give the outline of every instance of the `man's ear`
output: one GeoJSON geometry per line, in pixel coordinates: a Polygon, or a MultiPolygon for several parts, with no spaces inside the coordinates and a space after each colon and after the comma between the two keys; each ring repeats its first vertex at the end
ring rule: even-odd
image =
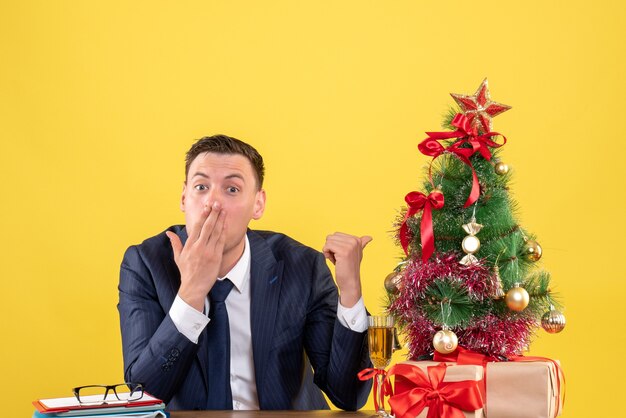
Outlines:
{"type": "Polygon", "coordinates": [[[182,212],[185,212],[185,199],[186,185],[186,181],[184,181],[183,184],[182,194],[181,197],[180,208],[182,212]]]}
{"type": "Polygon", "coordinates": [[[257,191],[255,199],[254,209],[253,212],[252,219],[257,220],[261,218],[265,210],[266,194],[264,189],[260,189],[262,190],[257,191]]]}

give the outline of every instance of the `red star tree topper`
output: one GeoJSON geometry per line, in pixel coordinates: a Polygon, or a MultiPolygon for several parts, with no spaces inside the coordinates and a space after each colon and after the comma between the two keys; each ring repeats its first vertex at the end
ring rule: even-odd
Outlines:
{"type": "Polygon", "coordinates": [[[486,133],[491,131],[492,125],[492,118],[510,109],[512,107],[491,100],[490,95],[487,78],[485,78],[475,93],[471,96],[451,93],[451,95],[456,102],[470,121],[471,127],[475,129],[480,133],[486,133]]]}

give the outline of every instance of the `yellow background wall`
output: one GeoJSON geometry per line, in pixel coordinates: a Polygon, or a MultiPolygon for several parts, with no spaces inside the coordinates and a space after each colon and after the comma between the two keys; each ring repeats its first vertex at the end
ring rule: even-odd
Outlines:
{"type": "Polygon", "coordinates": [[[374,236],[362,269],[366,304],[373,313],[379,311],[383,294],[382,282],[400,254],[388,232],[406,193],[421,187],[426,159],[415,148],[426,130],[438,130],[441,116],[452,103],[449,92],[472,94],[484,76],[489,77],[493,99],[515,107],[494,120],[496,129],[509,137],[503,156],[515,171],[514,194],[519,201],[522,226],[537,234],[544,249],[543,263],[566,304],[567,329],[554,337],[540,330],[530,354],[560,358],[567,374],[566,417],[615,416],[625,369],[618,356],[624,353],[625,240],[623,107],[625,94],[624,7],[621,1],[328,1],[108,1],[3,1],[0,5],[0,232],[0,328],[0,383],[3,396],[2,417],[30,416],[34,398],[69,395],[71,386],[92,383],[116,383],[123,380],[117,306],[118,267],[125,248],[184,220],[178,205],[183,177],[183,155],[194,139],[208,134],[225,133],[252,142],[267,159],[267,215],[252,227],[279,230],[320,249],[327,234],[337,230],[374,236]]]}

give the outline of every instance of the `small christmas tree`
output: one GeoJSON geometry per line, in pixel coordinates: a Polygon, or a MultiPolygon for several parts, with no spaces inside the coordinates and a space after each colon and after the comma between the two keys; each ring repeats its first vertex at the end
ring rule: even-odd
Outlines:
{"type": "Polygon", "coordinates": [[[491,101],[486,78],[473,96],[451,94],[460,109],[450,111],[444,124],[450,130],[446,132],[432,132],[417,146],[422,153],[433,158],[428,169],[428,179],[424,184],[424,192],[410,192],[405,199],[407,204],[397,221],[397,238],[407,257],[385,281],[389,299],[388,309],[407,338],[410,359],[416,359],[431,355],[434,349],[444,354],[454,351],[458,344],[470,350],[497,357],[517,355],[527,350],[534,331],[540,323],[547,332],[559,332],[565,326],[565,319],[551,291],[549,274],[536,268],[543,252],[535,237],[521,226],[514,216],[516,205],[509,192],[510,169],[499,157],[501,146],[506,143],[506,137],[492,130],[492,118],[511,107],[491,101]]]}

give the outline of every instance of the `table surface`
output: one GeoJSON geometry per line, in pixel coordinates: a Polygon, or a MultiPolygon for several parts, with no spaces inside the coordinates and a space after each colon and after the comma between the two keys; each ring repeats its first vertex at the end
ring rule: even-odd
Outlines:
{"type": "Polygon", "coordinates": [[[266,418],[270,417],[293,418],[329,418],[356,417],[360,418],[371,417],[375,415],[374,411],[361,411],[351,412],[332,410],[292,411],[175,411],[171,412],[171,418],[255,418],[259,417],[266,418]]]}

